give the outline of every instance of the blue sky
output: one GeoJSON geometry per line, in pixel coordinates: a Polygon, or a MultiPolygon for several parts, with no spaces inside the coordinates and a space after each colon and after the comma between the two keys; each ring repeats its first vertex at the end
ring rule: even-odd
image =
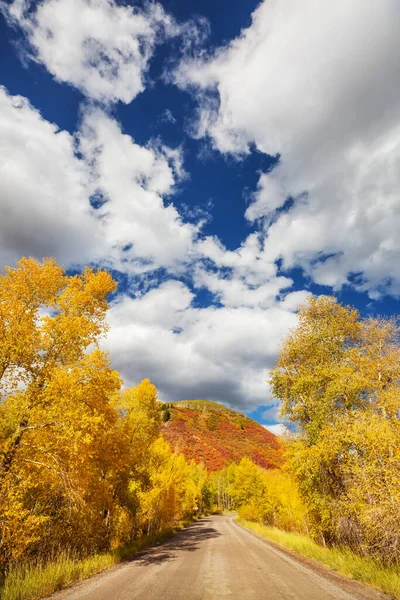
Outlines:
{"type": "Polygon", "coordinates": [[[0,247],[2,264],[14,264],[22,255],[53,256],[71,272],[89,264],[109,268],[120,283],[109,313],[110,332],[103,344],[128,384],[150,376],[163,399],[208,398],[248,412],[267,425],[279,422],[276,403],[270,396],[266,379],[284,335],[296,324],[296,310],[309,294],[333,293],[339,300],[356,306],[364,314],[396,314],[400,289],[399,245],[400,199],[399,21],[400,7],[395,0],[318,3],[313,0],[253,2],[164,0],[160,3],[102,0],[0,1],[0,165],[2,185],[0,247]]]}

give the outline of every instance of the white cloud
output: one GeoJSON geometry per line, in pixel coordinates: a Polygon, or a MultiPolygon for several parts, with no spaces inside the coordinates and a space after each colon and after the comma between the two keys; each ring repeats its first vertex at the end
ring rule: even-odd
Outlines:
{"type": "Polygon", "coordinates": [[[177,120],[170,109],[165,109],[163,113],[160,118],[160,121],[164,123],[168,123],[175,124],[177,123],[177,120]]]}
{"type": "Polygon", "coordinates": [[[293,311],[283,310],[278,303],[267,309],[242,307],[238,308],[224,307],[195,308],[192,303],[193,293],[179,281],[168,281],[139,298],[121,297],[114,302],[109,312],[110,333],[103,346],[110,352],[113,362],[128,384],[148,376],[159,387],[163,400],[203,398],[221,402],[240,409],[250,409],[265,403],[269,393],[267,382],[269,369],[274,364],[280,339],[298,321],[293,311]]]}
{"type": "Polygon", "coordinates": [[[312,0],[302,1],[264,0],[253,14],[252,25],[230,44],[219,50],[210,58],[183,61],[176,74],[177,85],[194,90],[199,101],[198,136],[209,135],[218,150],[236,154],[247,153],[252,142],[261,151],[271,155],[280,154],[280,163],[271,173],[262,175],[252,203],[245,214],[249,220],[264,218],[265,240],[262,256],[267,263],[281,258],[283,269],[299,265],[318,283],[338,288],[351,279],[351,274],[359,274],[353,284],[375,296],[379,289],[395,294],[400,293],[400,239],[397,232],[400,219],[400,107],[398,100],[400,85],[398,32],[400,23],[399,4],[393,0],[356,0],[350,3],[345,0],[325,4],[312,0]],[[294,206],[280,210],[288,196],[294,197],[294,206]]]}
{"type": "Polygon", "coordinates": [[[230,269],[239,277],[244,278],[249,286],[258,286],[275,277],[277,272],[277,265],[263,254],[263,243],[262,236],[256,233],[252,233],[246,238],[239,248],[233,251],[227,250],[217,237],[208,237],[198,242],[197,248],[204,258],[208,259],[214,263],[218,269],[222,270],[226,269],[230,269]]]}
{"type": "Polygon", "coordinates": [[[193,298],[193,294],[182,282],[175,280],[170,280],[157,287],[152,289],[145,294],[134,299],[126,295],[119,297],[113,304],[110,319],[113,323],[119,325],[124,323],[158,327],[167,330],[172,330],[183,317],[185,312],[190,306],[193,298]]]}
{"type": "Polygon", "coordinates": [[[198,269],[194,280],[197,287],[205,287],[215,295],[225,306],[238,307],[246,306],[251,308],[258,306],[264,308],[275,304],[276,298],[282,289],[292,286],[292,280],[281,276],[274,277],[268,280],[262,285],[250,286],[246,283],[246,278],[244,278],[220,275],[201,268],[198,269]]]}
{"type": "Polygon", "coordinates": [[[195,226],[183,223],[173,204],[164,205],[163,197],[172,193],[176,182],[182,174],[182,162],[180,152],[163,146],[154,146],[144,147],[136,144],[130,136],[122,133],[119,124],[99,109],[89,109],[84,116],[80,134],[80,148],[86,162],[91,165],[94,183],[103,193],[107,202],[98,210],[108,251],[107,257],[114,257],[114,267],[124,271],[144,271],[164,267],[174,270],[182,263],[190,259],[193,240],[197,230],[195,226]]]}
{"type": "MultiPolygon", "coordinates": [[[[397,23],[390,0],[375,4],[367,0],[369,11],[361,28],[359,16],[367,4],[358,0],[350,6],[342,0],[323,9],[317,1],[264,1],[254,14],[253,25],[229,46],[212,58],[181,66],[180,85],[194,85],[200,97],[199,135],[210,135],[219,150],[241,155],[254,143],[263,152],[282,155],[277,168],[262,175],[245,215],[250,222],[259,221],[261,231],[249,235],[237,250],[227,250],[216,236],[198,240],[199,223],[186,223],[174,205],[165,201],[184,174],[182,153],[155,142],[140,147],[105,110],[90,106],[83,107],[80,126],[74,137],[49,123],[22,98],[0,93],[0,167],[5,198],[0,226],[0,248],[10,263],[23,254],[53,255],[66,266],[93,261],[132,275],[147,273],[150,280],[161,266],[174,278],[132,298],[124,294],[114,302],[109,313],[110,333],[104,344],[128,384],[150,376],[165,399],[210,398],[247,411],[269,400],[268,369],[274,365],[282,338],[297,322],[296,311],[310,293],[292,290],[292,281],[283,270],[299,264],[315,281],[339,288],[352,271],[364,274],[357,285],[373,294],[383,285],[394,293],[400,279],[397,226],[399,221],[400,111],[397,101],[399,51],[393,40],[397,23]],[[193,290],[176,278],[183,274],[197,289],[205,287],[221,304],[196,309],[193,290]],[[96,192],[104,204],[92,209],[89,199],[96,192]],[[294,198],[293,206],[284,205],[288,195],[294,198]]],[[[173,36],[179,30],[156,4],[142,13],[108,0],[45,0],[28,16],[24,1],[11,4],[16,19],[22,24],[40,60],[57,79],[69,82],[89,96],[104,102],[129,101],[143,88],[148,62],[160,31],[173,36]],[[101,51],[93,62],[89,52],[101,46],[101,51]],[[75,25],[73,10],[85,17],[75,25]]],[[[275,404],[263,419],[275,421],[278,409],[275,404]]],[[[284,425],[266,426],[280,435],[284,425]]]]}
{"type": "Polygon", "coordinates": [[[270,425],[264,425],[264,427],[275,435],[279,437],[281,437],[285,435],[290,435],[290,430],[284,425],[280,423],[276,423],[278,424],[270,425]]]}
{"type": "Polygon", "coordinates": [[[196,248],[200,255],[204,260],[194,271],[194,282],[197,288],[205,288],[214,294],[215,298],[226,307],[268,308],[274,306],[279,299],[282,309],[295,312],[311,293],[304,290],[288,293],[293,284],[292,279],[279,274],[277,265],[263,251],[262,237],[258,234],[252,234],[247,237],[239,248],[234,251],[228,251],[217,238],[207,237],[197,243],[196,248]]]}
{"type": "Polygon", "coordinates": [[[270,405],[263,411],[262,415],[262,419],[266,420],[267,421],[277,421],[278,419],[279,413],[279,409],[280,405],[279,402],[275,402],[275,403],[270,405]]]}
{"type": "Polygon", "coordinates": [[[312,295],[309,291],[303,290],[300,290],[288,293],[281,299],[280,303],[280,307],[285,310],[292,311],[297,311],[301,305],[305,304],[306,300],[312,295]]]}
{"type": "Polygon", "coordinates": [[[149,4],[145,10],[117,4],[114,0],[45,0],[39,3],[34,11],[29,10],[31,2],[16,0],[9,5],[2,1],[3,10],[10,19],[22,27],[33,49],[35,59],[44,64],[47,69],[57,80],[69,83],[91,98],[105,102],[121,101],[127,104],[144,89],[144,80],[155,45],[167,37],[178,33],[178,29],[172,18],[165,13],[160,4],[155,3],[149,4]]]}
{"type": "Polygon", "coordinates": [[[161,146],[142,147],[121,132],[119,124],[100,110],[88,109],[84,114],[79,134],[74,137],[43,119],[38,111],[31,107],[25,98],[8,95],[4,88],[0,88],[0,174],[2,182],[0,233],[1,262],[12,264],[23,255],[31,255],[40,259],[44,256],[53,256],[66,267],[91,262],[101,263],[128,273],[147,271],[163,267],[175,272],[190,256],[197,227],[183,223],[173,204],[165,205],[163,198],[172,192],[175,182],[182,174],[180,151],[161,146]],[[90,204],[90,197],[96,190],[107,203],[95,210],[90,204]],[[77,150],[84,156],[78,159],[77,150]]]}
{"type": "Polygon", "coordinates": [[[276,266],[257,256],[262,250],[257,236],[249,236],[237,251],[228,251],[215,239],[207,238],[196,244],[197,227],[183,223],[173,205],[164,206],[163,197],[172,193],[175,183],[182,175],[181,154],[166,147],[139,147],[129,135],[122,133],[119,124],[102,110],[90,108],[83,112],[81,126],[75,137],[46,121],[24,98],[10,96],[1,88],[0,95],[0,172],[3,190],[0,226],[0,247],[3,263],[13,264],[22,255],[53,256],[65,266],[94,262],[107,265],[129,274],[148,272],[148,277],[153,278],[152,271],[164,266],[170,273],[191,275],[193,260],[199,261],[194,285],[205,285],[221,299],[222,307],[197,308],[193,305],[194,293],[182,282],[171,279],[134,298],[122,294],[113,304],[109,312],[110,333],[104,344],[110,351],[114,364],[129,383],[148,376],[156,383],[164,399],[209,398],[241,409],[255,407],[268,397],[268,368],[274,364],[280,338],[296,323],[295,309],[305,296],[303,292],[288,293],[281,301],[282,290],[291,284],[290,280],[277,275],[276,266]],[[105,203],[96,209],[91,207],[89,199],[96,189],[105,203]],[[208,272],[204,265],[213,263],[208,272]]]}
{"type": "Polygon", "coordinates": [[[55,256],[63,264],[83,263],[101,253],[102,243],[96,220],[92,217],[88,197],[88,185],[89,173],[84,163],[75,157],[75,139],[67,132],[58,130],[56,126],[44,120],[38,111],[32,108],[24,97],[8,95],[4,88],[0,88],[0,157],[1,199],[0,242],[1,264],[12,264],[23,255],[32,255],[36,257],[55,256]]]}
{"type": "Polygon", "coordinates": [[[257,190],[253,197],[253,200],[247,209],[245,213],[246,218],[251,221],[274,214],[274,211],[282,206],[287,198],[287,194],[283,186],[282,181],[269,174],[262,174],[259,179],[257,190]]]}

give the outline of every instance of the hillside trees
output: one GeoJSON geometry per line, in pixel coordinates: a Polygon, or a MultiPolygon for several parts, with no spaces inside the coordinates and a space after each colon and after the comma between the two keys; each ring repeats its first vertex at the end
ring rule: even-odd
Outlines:
{"type": "Polygon", "coordinates": [[[272,373],[272,386],[274,394],[282,400],[282,414],[298,426],[299,436],[292,446],[291,465],[309,509],[311,531],[325,542],[340,542],[389,562],[400,561],[400,441],[399,415],[400,403],[400,359],[399,330],[397,321],[379,318],[361,319],[357,311],[341,305],[329,297],[312,298],[300,311],[298,328],[290,333],[283,345],[276,369],[272,373]]]}
{"type": "Polygon", "coordinates": [[[173,402],[167,407],[163,405],[163,416],[167,408],[170,415],[168,421],[164,422],[161,429],[164,436],[173,448],[177,447],[183,452],[187,459],[194,459],[198,462],[204,462],[205,467],[211,472],[222,470],[232,462],[240,462],[241,458],[246,456],[256,463],[266,468],[279,467],[283,463],[282,449],[277,438],[260,424],[245,416],[224,406],[209,401],[199,400],[173,402]]]}

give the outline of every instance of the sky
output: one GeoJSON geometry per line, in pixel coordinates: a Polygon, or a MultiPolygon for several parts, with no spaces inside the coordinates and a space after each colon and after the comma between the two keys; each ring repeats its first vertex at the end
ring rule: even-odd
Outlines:
{"type": "Polygon", "coordinates": [[[128,386],[149,376],[164,401],[198,398],[217,401],[247,413],[276,432],[281,430],[278,404],[269,391],[268,370],[274,366],[283,337],[296,325],[298,308],[310,295],[329,294],[358,308],[363,316],[397,314],[400,291],[400,38],[400,3],[396,0],[339,0],[333,2],[314,0],[165,0],[157,2],[122,0],[0,0],[0,267],[15,265],[21,256],[54,257],[71,274],[87,265],[109,269],[119,284],[108,313],[109,334],[102,344],[128,386]]]}

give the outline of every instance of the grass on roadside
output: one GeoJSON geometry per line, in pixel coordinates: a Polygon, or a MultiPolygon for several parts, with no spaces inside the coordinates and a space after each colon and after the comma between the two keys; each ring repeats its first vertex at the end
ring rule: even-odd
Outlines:
{"type": "Polygon", "coordinates": [[[389,594],[393,598],[400,599],[400,572],[394,567],[387,567],[377,561],[357,555],[348,550],[339,548],[330,548],[321,546],[304,535],[286,532],[278,529],[247,521],[237,518],[237,522],[255,533],[301,555],[315,560],[329,567],[337,572],[389,594]]]}
{"type": "Polygon", "coordinates": [[[111,567],[129,558],[137,552],[145,548],[155,544],[171,536],[175,531],[171,529],[156,535],[145,537],[120,549],[110,552],[94,555],[85,559],[79,559],[66,553],[60,553],[55,560],[44,564],[39,563],[35,565],[21,566],[10,571],[7,575],[3,585],[0,589],[0,600],[34,600],[45,597],[74,583],[82,580],[111,567]]]}

